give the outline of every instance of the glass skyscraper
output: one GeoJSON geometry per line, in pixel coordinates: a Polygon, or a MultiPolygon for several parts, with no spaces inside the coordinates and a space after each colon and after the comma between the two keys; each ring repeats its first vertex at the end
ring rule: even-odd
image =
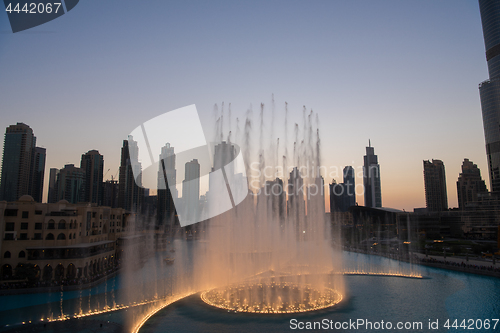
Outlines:
{"type": "Polygon", "coordinates": [[[447,192],[445,170],[444,163],[440,160],[434,160],[433,158],[432,162],[428,160],[423,160],[425,194],[427,211],[431,212],[438,211],[444,211],[448,210],[447,192]]]}
{"type": "Polygon", "coordinates": [[[371,144],[369,140],[369,147],[366,147],[366,154],[364,157],[364,204],[366,207],[370,207],[374,208],[378,207],[382,207],[381,191],[380,172],[380,166],[378,163],[378,157],[374,153],[374,147],[371,147],[371,144]]]}
{"type": "Polygon", "coordinates": [[[23,123],[18,123],[15,125],[11,125],[6,129],[4,141],[4,147],[2,163],[2,170],[0,188],[0,201],[16,201],[23,195],[31,195],[37,203],[42,201],[43,183],[45,164],[45,158],[46,152],[44,148],[35,147],[36,141],[33,131],[29,126],[23,123]]]}
{"type": "Polygon", "coordinates": [[[103,187],[103,178],[104,160],[102,155],[96,150],[89,150],[86,154],[82,154],[80,168],[85,171],[85,184],[84,201],[88,202],[95,203],[102,205],[103,187]]]}
{"type": "Polygon", "coordinates": [[[490,179],[491,191],[500,195],[500,0],[479,0],[480,9],[486,53],[486,58],[488,66],[489,79],[481,83],[479,86],[485,136],[486,149],[490,179]]]}

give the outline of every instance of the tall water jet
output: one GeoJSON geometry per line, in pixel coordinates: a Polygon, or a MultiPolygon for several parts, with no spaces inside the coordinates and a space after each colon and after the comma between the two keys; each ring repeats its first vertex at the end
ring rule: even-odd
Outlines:
{"type": "MultiPolygon", "coordinates": [[[[260,127],[252,129],[251,113],[247,113],[245,122],[244,141],[235,143],[243,147],[250,192],[247,198],[233,209],[208,221],[207,225],[205,257],[198,264],[203,267],[205,282],[208,290],[202,294],[202,299],[210,305],[240,312],[261,312],[266,313],[308,311],[334,305],[341,300],[344,289],[342,276],[331,272],[341,270],[340,255],[335,254],[330,244],[330,226],[325,220],[324,181],[318,172],[320,164],[319,128],[314,128],[313,112],[306,116],[306,108],[303,109],[303,130],[300,134],[299,125],[295,124],[293,135],[295,139],[293,157],[294,165],[287,171],[287,141],[280,145],[272,127],[266,135],[265,120],[265,105],[260,104],[260,127]],[[255,156],[252,138],[258,134],[258,148],[255,156]],[[297,145],[300,135],[302,139],[299,148],[297,145]]],[[[215,144],[226,147],[228,154],[233,154],[233,143],[219,142],[215,144]]],[[[288,122],[288,105],[285,105],[285,130],[288,122]]]]}

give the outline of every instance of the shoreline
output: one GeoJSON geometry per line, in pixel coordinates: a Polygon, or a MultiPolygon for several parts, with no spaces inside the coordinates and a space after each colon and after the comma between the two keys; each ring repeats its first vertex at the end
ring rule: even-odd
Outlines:
{"type": "MultiPolygon", "coordinates": [[[[384,254],[372,252],[357,248],[351,248],[343,247],[343,251],[347,252],[358,253],[369,255],[374,255],[408,263],[413,264],[459,272],[500,278],[500,263],[497,262],[494,267],[492,262],[485,262],[472,259],[468,262],[462,258],[437,256],[435,255],[428,255],[417,253],[413,253],[414,257],[412,261],[409,255],[400,257],[390,254],[384,254]]],[[[18,288],[6,289],[0,289],[0,296],[24,294],[37,293],[45,293],[62,292],[89,289],[104,282],[108,279],[114,278],[123,269],[119,269],[94,281],[84,284],[64,285],[45,287],[18,288]]]]}
{"type": "Polygon", "coordinates": [[[344,247],[343,251],[366,254],[369,255],[375,255],[412,264],[425,266],[460,272],[493,277],[500,278],[500,263],[496,262],[494,266],[492,262],[485,262],[472,259],[466,262],[466,259],[454,257],[448,257],[433,255],[426,256],[425,254],[417,253],[413,253],[414,258],[411,260],[410,256],[399,257],[389,254],[383,254],[374,252],[370,252],[357,248],[348,248],[344,247]]]}
{"type": "Polygon", "coordinates": [[[111,273],[91,282],[84,284],[64,285],[45,287],[16,288],[8,289],[0,289],[0,296],[13,295],[24,294],[47,293],[62,292],[89,289],[104,282],[108,279],[115,277],[122,269],[118,269],[111,273]]]}

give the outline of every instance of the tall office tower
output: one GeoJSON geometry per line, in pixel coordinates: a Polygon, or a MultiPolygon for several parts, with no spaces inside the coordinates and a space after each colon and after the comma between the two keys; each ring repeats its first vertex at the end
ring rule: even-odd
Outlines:
{"type": "Polygon", "coordinates": [[[85,170],[74,166],[74,164],[68,164],[64,166],[64,168],[59,170],[56,183],[57,193],[57,201],[62,200],[66,200],[71,203],[75,204],[84,201],[85,183],[85,170]]]}
{"type": "Polygon", "coordinates": [[[300,172],[297,167],[294,167],[290,174],[288,182],[288,199],[287,208],[289,217],[294,217],[298,220],[305,215],[304,185],[303,179],[300,174],[300,172]]]}
{"type": "Polygon", "coordinates": [[[106,180],[103,184],[103,194],[102,205],[105,206],[113,208],[118,208],[118,201],[119,185],[117,180],[113,179],[109,180],[106,180]]]}
{"type": "Polygon", "coordinates": [[[369,140],[369,145],[366,149],[366,154],[364,157],[364,170],[363,174],[364,180],[364,205],[367,207],[382,207],[381,192],[380,171],[380,167],[378,163],[378,157],[374,153],[374,149],[371,145],[371,143],[369,140]]]}
{"type": "MultiPolygon", "coordinates": [[[[236,155],[236,149],[234,145],[229,142],[222,141],[220,144],[215,145],[214,150],[215,150],[214,155],[214,170],[220,169],[223,166],[225,166],[235,159],[236,155]]],[[[224,169],[226,173],[234,174],[234,170],[225,167],[224,169]]]]}
{"type": "Polygon", "coordinates": [[[33,151],[32,157],[31,170],[31,178],[30,182],[31,186],[31,195],[36,202],[42,202],[43,190],[44,178],[44,174],[46,158],[46,149],[39,147],[35,147],[33,151]]]}
{"type": "Polygon", "coordinates": [[[496,0],[479,0],[480,9],[483,31],[486,53],[486,57],[489,75],[489,79],[483,82],[479,85],[480,99],[481,101],[485,139],[491,189],[493,193],[500,194],[500,1],[496,0]]]}
{"type": "Polygon", "coordinates": [[[48,197],[47,203],[56,203],[57,201],[57,188],[56,186],[57,182],[57,178],[59,171],[59,169],[55,168],[50,168],[49,178],[48,197]]]}
{"type": "Polygon", "coordinates": [[[200,185],[200,165],[197,159],[193,159],[193,160],[185,164],[185,178],[182,184],[182,195],[184,210],[183,214],[187,220],[187,221],[194,222],[199,218],[199,207],[200,185]]]}
{"type": "Polygon", "coordinates": [[[468,159],[464,159],[462,166],[462,173],[460,173],[457,183],[457,192],[458,198],[459,208],[462,209],[466,208],[469,203],[477,202],[480,194],[487,194],[487,189],[484,180],[482,180],[479,168],[468,159]]]}
{"type": "Polygon", "coordinates": [[[119,170],[119,197],[118,201],[119,207],[132,212],[139,212],[144,195],[144,191],[142,185],[141,164],[137,161],[130,162],[132,158],[137,159],[138,155],[138,146],[131,136],[129,136],[129,140],[124,140],[122,149],[121,150],[121,162],[119,170]],[[134,172],[133,168],[137,168],[135,174],[139,175],[136,180],[134,177],[134,172]]]}
{"type": "Polygon", "coordinates": [[[30,194],[31,190],[30,182],[31,176],[32,155],[35,147],[36,139],[31,128],[27,125],[23,123],[18,123],[14,125],[7,127],[4,139],[4,147],[2,165],[2,174],[0,188],[0,200],[11,201],[15,201],[24,194],[30,194]]]}
{"type": "Polygon", "coordinates": [[[283,182],[279,177],[274,180],[270,180],[266,181],[265,186],[262,193],[267,200],[269,211],[274,218],[278,218],[281,220],[285,220],[286,195],[284,189],[283,182]]]}
{"type": "Polygon", "coordinates": [[[170,187],[174,187],[176,184],[176,156],[174,151],[174,147],[171,147],[170,143],[167,143],[162,149],[159,157],[157,197],[157,225],[171,225],[175,222],[174,217],[176,213],[174,202],[173,200],[177,198],[177,189],[172,190],[170,187]]]}
{"type": "Polygon", "coordinates": [[[350,206],[355,206],[356,202],[355,191],[355,179],[354,168],[351,166],[346,166],[343,170],[343,183],[336,184],[334,179],[333,182],[330,186],[330,212],[339,211],[344,212],[348,211],[350,206]]]}
{"type": "Polygon", "coordinates": [[[103,176],[104,164],[103,155],[99,154],[98,150],[91,150],[86,153],[82,154],[80,168],[85,170],[85,177],[86,175],[85,184],[84,201],[86,202],[97,203],[98,205],[102,205],[103,191],[103,176]]]}
{"type": "Polygon", "coordinates": [[[423,161],[424,173],[424,179],[426,202],[427,211],[443,211],[448,210],[447,192],[446,187],[445,167],[442,161],[433,159],[431,163],[428,159],[423,161]]]}
{"type": "Polygon", "coordinates": [[[324,216],[325,210],[324,182],[324,177],[320,176],[313,179],[313,183],[308,185],[307,202],[307,214],[309,217],[313,213],[318,213],[322,216],[324,216]]]}

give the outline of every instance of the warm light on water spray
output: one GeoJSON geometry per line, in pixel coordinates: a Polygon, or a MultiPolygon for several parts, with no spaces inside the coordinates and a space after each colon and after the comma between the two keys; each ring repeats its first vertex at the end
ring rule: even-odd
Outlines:
{"type": "Polygon", "coordinates": [[[317,289],[307,285],[301,285],[284,282],[274,283],[266,283],[242,284],[213,289],[206,291],[201,294],[201,299],[209,305],[229,311],[268,314],[292,313],[313,311],[331,307],[342,301],[343,297],[339,292],[330,288],[317,289]]]}

